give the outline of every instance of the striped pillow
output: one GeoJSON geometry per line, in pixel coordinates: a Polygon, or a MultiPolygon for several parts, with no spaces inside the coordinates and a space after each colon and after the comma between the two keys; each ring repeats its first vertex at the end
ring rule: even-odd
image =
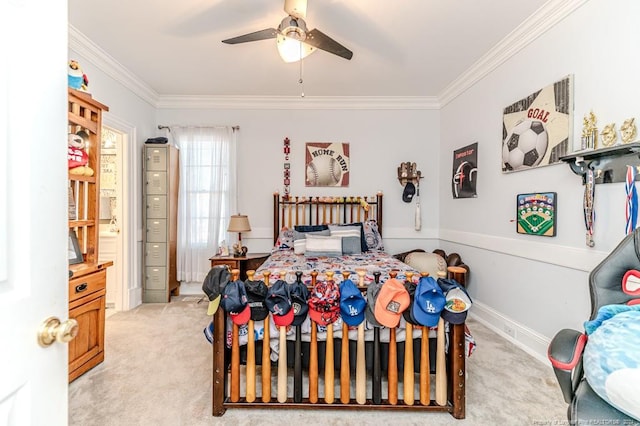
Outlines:
{"type": "Polygon", "coordinates": [[[329,236],[316,236],[308,233],[306,241],[305,255],[309,257],[338,257],[342,255],[342,241],[341,237],[329,236]]]}
{"type": "Polygon", "coordinates": [[[331,233],[331,236],[338,236],[342,238],[342,254],[346,255],[357,254],[362,254],[361,237],[361,227],[357,226],[349,226],[329,225],[329,229],[331,233]]]}

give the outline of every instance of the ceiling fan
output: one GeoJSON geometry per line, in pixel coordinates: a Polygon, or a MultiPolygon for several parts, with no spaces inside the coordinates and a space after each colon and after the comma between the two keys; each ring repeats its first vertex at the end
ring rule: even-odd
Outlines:
{"type": "Polygon", "coordinates": [[[221,42],[229,44],[235,44],[276,38],[279,53],[285,62],[294,62],[308,55],[318,49],[337,55],[348,60],[352,58],[353,52],[317,29],[307,30],[307,26],[305,21],[307,5],[307,0],[284,0],[284,10],[288,15],[281,22],[277,29],[269,28],[224,40],[221,42]]]}

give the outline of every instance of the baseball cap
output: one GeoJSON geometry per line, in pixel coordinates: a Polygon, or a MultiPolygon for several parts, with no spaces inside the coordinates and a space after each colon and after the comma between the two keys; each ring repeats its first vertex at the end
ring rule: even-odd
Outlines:
{"type": "Polygon", "coordinates": [[[257,281],[247,279],[245,282],[245,286],[248,302],[251,312],[251,320],[256,321],[264,320],[268,315],[269,311],[265,305],[265,301],[268,290],[266,284],[260,280],[255,280],[257,281]]]}
{"type": "Polygon", "coordinates": [[[441,313],[445,304],[445,298],[441,288],[433,277],[429,276],[425,276],[420,278],[415,291],[415,298],[413,306],[413,315],[419,324],[424,326],[433,327],[437,325],[441,313]]]}
{"type": "Polygon", "coordinates": [[[294,326],[300,326],[304,322],[307,317],[309,309],[307,302],[309,295],[308,289],[304,283],[300,282],[295,282],[290,285],[290,294],[292,305],[292,309],[294,317],[292,324],[294,326]]]}
{"type": "Polygon", "coordinates": [[[412,201],[414,194],[415,196],[416,190],[415,185],[411,182],[407,182],[404,189],[402,197],[403,201],[408,203],[412,201]]]}
{"type": "Polygon", "coordinates": [[[377,320],[374,313],[374,310],[379,292],[382,286],[382,283],[373,281],[369,284],[367,288],[367,306],[365,312],[365,317],[368,322],[373,326],[378,327],[382,326],[377,320]]]}
{"type": "Polygon", "coordinates": [[[288,284],[283,280],[278,279],[273,285],[268,288],[267,295],[265,301],[266,306],[272,314],[275,326],[290,326],[294,317],[288,284]]]}
{"type": "Polygon", "coordinates": [[[442,313],[442,318],[452,324],[461,324],[465,322],[467,315],[467,313],[472,304],[472,301],[465,288],[455,280],[451,279],[439,279],[438,284],[445,293],[445,304],[442,313]]]}
{"type": "Polygon", "coordinates": [[[349,326],[357,326],[364,320],[367,303],[361,292],[351,279],[344,279],[340,285],[340,310],[343,321],[349,326]]]}
{"type": "Polygon", "coordinates": [[[410,306],[410,297],[402,282],[395,278],[389,278],[381,287],[377,297],[374,311],[375,317],[382,326],[389,327],[396,327],[399,323],[402,312],[410,306]]]}
{"type": "Polygon", "coordinates": [[[404,316],[405,321],[413,325],[419,325],[413,314],[413,308],[416,288],[417,286],[414,282],[405,281],[404,285],[410,297],[410,304],[408,308],[402,312],[403,318],[404,316]]]}
{"type": "Polygon", "coordinates": [[[214,315],[219,306],[221,298],[221,293],[228,282],[230,278],[230,274],[226,266],[218,266],[211,268],[203,282],[202,289],[207,296],[209,300],[207,315],[214,315]]]}
{"type": "Polygon", "coordinates": [[[242,280],[228,282],[224,289],[220,304],[224,310],[228,313],[231,319],[235,324],[240,325],[246,324],[249,321],[251,313],[248,303],[246,291],[242,280]]]}
{"type": "Polygon", "coordinates": [[[309,314],[310,318],[319,325],[324,326],[331,324],[338,319],[340,311],[340,293],[338,285],[333,281],[318,281],[312,291],[308,298],[309,314]]]}

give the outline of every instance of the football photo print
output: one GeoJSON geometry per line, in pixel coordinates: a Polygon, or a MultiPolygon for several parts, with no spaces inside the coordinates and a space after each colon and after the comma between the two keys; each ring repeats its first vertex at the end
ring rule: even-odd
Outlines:
{"type": "Polygon", "coordinates": [[[477,197],[477,154],[478,144],[477,142],[454,151],[453,156],[452,187],[452,194],[454,199],[461,198],[473,198],[477,197]]]}
{"type": "Polygon", "coordinates": [[[523,98],[504,108],[503,115],[502,158],[502,173],[526,170],[559,162],[560,157],[567,155],[570,151],[571,129],[573,106],[573,76],[569,75],[561,80],[545,87],[523,98]]]}

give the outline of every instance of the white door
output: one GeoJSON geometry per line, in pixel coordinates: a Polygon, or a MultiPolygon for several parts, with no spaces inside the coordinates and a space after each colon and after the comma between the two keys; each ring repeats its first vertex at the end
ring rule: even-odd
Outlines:
{"type": "Polygon", "coordinates": [[[67,220],[66,121],[67,2],[44,0],[0,0],[0,406],[0,425],[67,425],[67,370],[68,346],[57,342],[45,349],[37,344],[37,330],[46,317],[55,316],[65,321],[68,317],[67,252],[68,235],[67,220]]]}

